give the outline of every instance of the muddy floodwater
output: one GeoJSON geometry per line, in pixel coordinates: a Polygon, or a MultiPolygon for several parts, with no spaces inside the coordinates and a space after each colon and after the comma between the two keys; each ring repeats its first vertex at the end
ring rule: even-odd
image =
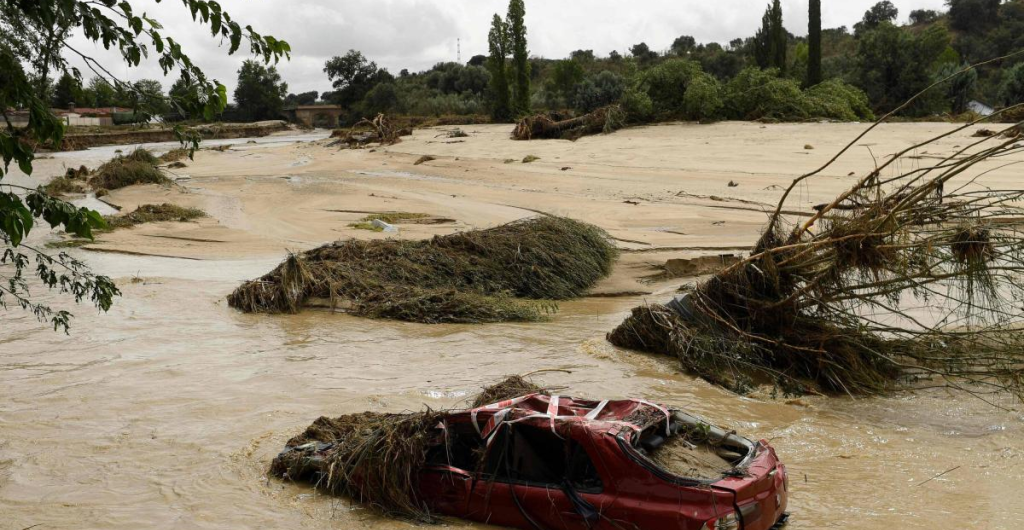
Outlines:
{"type": "MultiPolygon", "coordinates": [[[[470,126],[464,143],[448,143],[430,129],[386,150],[337,151],[320,133],[218,142],[233,145],[226,152],[202,151],[178,173],[175,187],[142,186],[114,192],[106,200],[124,210],[159,201],[205,208],[211,217],[196,223],[166,223],[102,235],[93,246],[68,251],[117,281],[124,294],[107,314],[77,306],[70,336],[59,334],[18,309],[0,313],[0,529],[100,528],[407,528],[412,525],[378,517],[352,503],[266,477],[269,462],[285,443],[317,417],[368,410],[388,412],[457,406],[480,388],[508,374],[555,368],[572,371],[540,374],[538,381],[588,398],[640,397],[684,408],[749,437],[770,440],[789,469],[793,529],[1017,529],[1024,515],[1024,411],[1006,395],[992,398],[1001,409],[967,396],[935,390],[882,398],[740,397],[678,372],[672,360],[615,349],[603,338],[636,304],[664,300],[679,283],[637,281],[669,258],[733,252],[752,242],[765,215],[759,205],[776,200],[780,185],[827,158],[861,128],[853,124],[762,125],[726,123],[651,127],[570,142],[510,142],[507,126],[470,126]],[[613,277],[596,288],[603,296],[564,303],[548,323],[435,326],[360,319],[324,311],[278,316],[239,314],[224,299],[242,281],[265,273],[291,251],[349,237],[384,237],[347,227],[367,211],[418,211],[452,218],[454,225],[404,227],[399,237],[417,237],[496,225],[541,211],[576,217],[606,227],[625,251],[613,277]],[[541,158],[530,165],[518,162],[529,153],[541,158]],[[439,160],[413,166],[424,153],[439,160]]],[[[798,195],[798,208],[832,196],[872,160],[865,147],[798,195]]],[[[949,126],[940,123],[885,126],[869,143],[873,155],[883,155],[949,126]]],[[[40,159],[36,175],[44,180],[82,162],[92,167],[115,153],[113,147],[40,159]]],[[[1019,168],[994,171],[994,179],[1020,186],[1019,168]]],[[[968,131],[943,140],[947,149],[967,140],[968,131]]],[[[33,237],[38,244],[57,238],[40,230],[33,237]]],[[[68,305],[38,288],[39,299],[68,305]]],[[[481,527],[450,519],[449,527],[481,527]]]]}

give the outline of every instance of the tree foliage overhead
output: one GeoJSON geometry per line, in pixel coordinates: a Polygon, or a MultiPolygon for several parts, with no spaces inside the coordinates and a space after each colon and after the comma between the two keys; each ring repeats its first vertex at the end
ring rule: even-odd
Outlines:
{"type": "MultiPolygon", "coordinates": [[[[102,0],[8,0],[0,4],[0,85],[0,111],[6,124],[0,131],[0,242],[0,265],[6,265],[0,275],[0,308],[15,304],[67,332],[72,314],[34,301],[29,291],[30,277],[47,288],[71,295],[76,302],[88,300],[101,310],[108,310],[119,291],[109,278],[93,274],[86,265],[63,253],[53,257],[30,244],[26,239],[39,219],[52,228],[90,239],[93,230],[106,226],[100,214],[49,196],[43,191],[5,181],[13,162],[23,174],[31,176],[36,145],[60,145],[65,133],[64,124],[51,112],[48,91],[54,77],[71,76],[81,88],[82,73],[67,62],[73,56],[108,86],[133,95],[139,112],[157,103],[149,87],[130,84],[114,76],[109,67],[70,45],[67,38],[74,31],[106,49],[118,50],[126,67],[136,67],[152,56],[166,75],[176,70],[184,81],[195,84],[198,97],[192,101],[168,101],[160,94],[160,101],[170,105],[191,105],[209,117],[223,109],[227,102],[226,87],[208,79],[158,21],[135,9],[130,1],[102,0]],[[28,126],[16,129],[8,114],[8,108],[27,108],[28,126]]],[[[253,54],[270,63],[291,52],[287,43],[236,22],[217,2],[202,0],[181,0],[197,24],[207,26],[213,36],[229,42],[228,54],[236,52],[245,41],[253,54]]],[[[197,146],[199,138],[177,128],[180,139],[197,146]]]]}

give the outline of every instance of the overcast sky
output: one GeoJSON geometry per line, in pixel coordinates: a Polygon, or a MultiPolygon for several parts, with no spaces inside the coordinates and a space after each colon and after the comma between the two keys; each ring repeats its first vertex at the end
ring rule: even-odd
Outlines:
{"type": "MultiPolygon", "coordinates": [[[[291,60],[277,66],[292,93],[330,90],[330,84],[322,70],[325,61],[350,49],[360,50],[371,60],[397,74],[403,67],[415,72],[457,57],[457,43],[460,38],[463,63],[476,54],[487,54],[487,35],[492,14],[507,12],[507,0],[373,0],[368,2],[345,0],[220,0],[221,5],[239,22],[252,25],[255,30],[288,41],[293,51],[291,60]]],[[[525,0],[530,55],[560,59],[576,49],[592,49],[601,57],[613,50],[623,52],[641,40],[657,51],[666,50],[678,35],[693,35],[698,41],[726,43],[735,38],[751,36],[759,26],[767,0],[525,0]]],[[[232,92],[245,47],[233,56],[227,56],[227,48],[192,21],[190,13],[180,0],[132,0],[136,12],[143,11],[166,26],[162,34],[176,39],[193,61],[232,92]]],[[[167,90],[178,74],[165,79],[154,61],[129,71],[116,56],[78,37],[75,44],[80,51],[92,50],[113,72],[128,79],[157,78],[167,90]]],[[[823,27],[852,26],[876,0],[823,0],[823,27]]],[[[795,35],[807,34],[807,0],[783,0],[784,26],[795,35]]],[[[944,0],[894,0],[902,23],[913,8],[943,9],[944,0]]]]}

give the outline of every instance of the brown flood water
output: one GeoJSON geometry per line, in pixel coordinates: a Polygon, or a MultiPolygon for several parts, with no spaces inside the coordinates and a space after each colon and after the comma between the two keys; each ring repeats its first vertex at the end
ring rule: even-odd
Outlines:
{"type": "MultiPolygon", "coordinates": [[[[738,397],[675,372],[671,362],[614,350],[602,338],[638,300],[588,301],[563,304],[563,312],[548,323],[528,325],[436,326],[370,321],[319,312],[280,317],[242,315],[226,307],[223,297],[236,283],[219,278],[187,279],[173,277],[174,263],[120,262],[119,268],[167,268],[167,276],[124,286],[125,298],[107,315],[79,314],[71,338],[41,328],[27,316],[11,313],[0,343],[0,507],[3,528],[169,528],[397,528],[409,525],[375,517],[347,503],[264,477],[265,466],[284,442],[318,416],[370,409],[392,411],[453,406],[482,385],[507,374],[545,368],[569,368],[574,373],[543,375],[543,383],[570,385],[575,394],[606,397],[639,396],[682,406],[747,435],[770,439],[791,469],[793,528],[1015,528],[1024,513],[1020,486],[1024,473],[1024,416],[996,410],[975,400],[931,394],[886,399],[763,401],[738,397]],[[961,468],[918,487],[919,483],[956,465],[961,468]]],[[[210,276],[226,275],[212,266],[210,276]]]]}
{"type": "MultiPolygon", "coordinates": [[[[561,312],[547,323],[473,326],[432,326],[367,320],[315,311],[293,316],[244,315],[227,307],[224,298],[240,281],[266,272],[278,259],[201,262],[90,253],[76,249],[97,271],[118,278],[125,295],[105,316],[78,306],[71,337],[56,334],[18,310],[5,312],[0,330],[0,529],[49,528],[406,528],[412,525],[380,518],[344,500],[315,494],[311,489],[267,479],[264,470],[285,441],[318,417],[365,410],[396,411],[456,406],[478,388],[508,374],[548,368],[569,368],[573,374],[549,373],[538,377],[544,384],[569,386],[573,394],[598,397],[636,396],[680,406],[750,437],[769,439],[790,469],[792,529],[850,528],[859,529],[923,528],[1016,529],[1024,517],[1024,412],[997,409],[969,397],[933,391],[879,399],[755,399],[739,397],[677,372],[672,361],[619,350],[602,339],[643,298],[593,299],[561,304],[561,312]],[[959,465],[957,470],[925,483],[930,478],[959,465]],[[130,281],[141,270],[145,281],[130,281]]],[[[1004,398],[997,401],[1008,408],[1018,406],[1004,398]]],[[[449,526],[474,527],[452,519],[449,526]]]]}

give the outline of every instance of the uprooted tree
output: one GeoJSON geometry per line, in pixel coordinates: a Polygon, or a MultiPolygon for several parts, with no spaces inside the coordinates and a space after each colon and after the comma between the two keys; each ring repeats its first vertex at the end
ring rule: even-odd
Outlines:
{"type": "Polygon", "coordinates": [[[549,139],[564,139],[574,141],[584,136],[604,133],[608,134],[624,126],[626,122],[626,114],[619,105],[610,105],[578,117],[565,119],[557,119],[547,114],[540,114],[524,117],[517,124],[512,134],[512,138],[516,140],[549,139]]]}
{"type": "Polygon", "coordinates": [[[1024,189],[1005,189],[987,182],[993,170],[1021,162],[1013,156],[1024,148],[1015,125],[973,141],[931,164],[907,158],[977,123],[968,123],[904,149],[867,171],[851,188],[806,217],[782,214],[792,191],[819,174],[889,116],[887,114],[822,167],[795,180],[782,197],[749,258],[701,282],[668,305],[639,306],[608,338],[616,345],[678,356],[685,369],[717,384],[742,392],[764,382],[791,392],[811,391],[857,394],[877,394],[911,386],[947,386],[979,396],[1008,392],[1024,398],[1024,232],[1024,189]]]}

